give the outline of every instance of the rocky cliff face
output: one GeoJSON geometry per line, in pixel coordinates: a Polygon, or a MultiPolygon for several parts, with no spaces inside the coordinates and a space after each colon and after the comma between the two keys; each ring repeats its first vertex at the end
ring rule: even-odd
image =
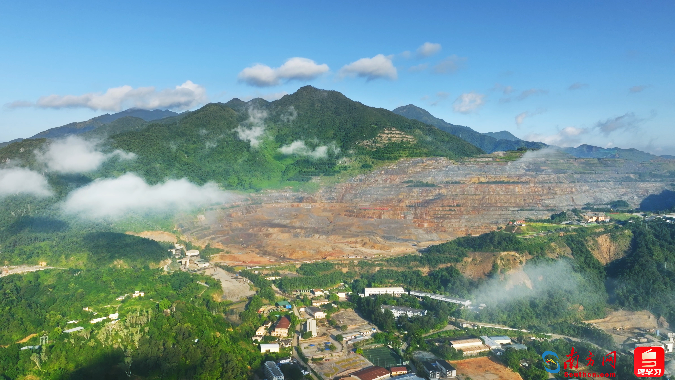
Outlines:
{"type": "MultiPolygon", "coordinates": [[[[493,230],[513,219],[546,218],[556,211],[583,207],[585,203],[602,204],[621,198],[636,206],[648,195],[661,192],[674,181],[669,177],[641,179],[639,172],[670,171],[670,162],[628,163],[621,160],[573,159],[556,156],[525,156],[517,161],[506,162],[497,153],[460,162],[439,158],[409,159],[322,189],[313,194],[273,191],[253,195],[245,202],[230,208],[210,210],[197,220],[184,222],[178,227],[187,238],[223,248],[231,253],[220,257],[224,262],[247,264],[285,261],[296,262],[326,258],[369,257],[414,252],[417,248],[469,234],[479,234],[493,230]]],[[[610,260],[620,255],[619,248],[612,250],[599,241],[597,254],[610,260]]]]}

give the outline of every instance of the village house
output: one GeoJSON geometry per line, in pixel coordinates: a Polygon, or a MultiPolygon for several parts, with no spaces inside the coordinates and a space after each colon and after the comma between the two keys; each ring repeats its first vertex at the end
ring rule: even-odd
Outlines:
{"type": "Polygon", "coordinates": [[[290,321],[286,316],[282,316],[279,320],[276,325],[273,332],[270,334],[273,336],[282,337],[286,337],[288,334],[289,329],[290,325],[290,321]]]}

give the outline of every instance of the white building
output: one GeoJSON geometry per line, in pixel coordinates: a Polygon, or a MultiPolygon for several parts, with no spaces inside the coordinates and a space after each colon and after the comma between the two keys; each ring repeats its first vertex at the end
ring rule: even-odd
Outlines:
{"type": "Polygon", "coordinates": [[[376,288],[365,288],[364,291],[364,296],[379,295],[388,294],[397,296],[405,293],[405,290],[401,287],[380,287],[376,288]]]}
{"type": "Polygon", "coordinates": [[[507,336],[492,336],[488,338],[492,339],[495,342],[502,345],[506,344],[510,344],[512,343],[511,339],[507,336]]]}
{"type": "Polygon", "coordinates": [[[409,294],[418,298],[428,297],[432,299],[439,300],[445,302],[455,303],[467,307],[471,305],[471,301],[463,299],[441,295],[434,294],[430,293],[415,291],[410,291],[409,294]]]}
{"type": "Polygon", "coordinates": [[[406,315],[409,318],[416,316],[423,316],[427,314],[427,310],[417,309],[411,308],[409,307],[397,306],[381,305],[381,311],[390,310],[393,314],[396,319],[402,315],[406,315]]]}
{"type": "Polygon", "coordinates": [[[305,326],[305,330],[306,332],[310,332],[312,333],[312,337],[316,337],[317,335],[317,327],[316,320],[314,319],[308,319],[306,322],[305,326]]]}
{"type": "Polygon", "coordinates": [[[276,344],[260,344],[260,351],[261,353],[270,352],[276,352],[276,353],[280,352],[280,345],[275,343],[276,344]]]}
{"type": "Polygon", "coordinates": [[[189,250],[186,252],[186,256],[191,257],[195,256],[199,256],[200,252],[197,250],[189,250]]]}

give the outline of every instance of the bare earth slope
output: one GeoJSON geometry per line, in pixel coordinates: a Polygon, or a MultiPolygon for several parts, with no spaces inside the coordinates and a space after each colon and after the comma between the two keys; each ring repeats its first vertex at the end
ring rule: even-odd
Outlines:
{"type": "Polygon", "coordinates": [[[674,182],[669,178],[641,180],[634,173],[642,171],[653,172],[670,168],[670,162],[628,163],[621,160],[573,159],[527,153],[521,160],[507,162],[497,154],[457,162],[442,158],[407,159],[375,171],[323,189],[312,195],[287,191],[270,191],[251,195],[247,200],[227,208],[211,209],[195,220],[182,220],[178,227],[185,238],[204,244],[209,243],[228,251],[214,259],[233,264],[254,264],[393,255],[412,252],[420,247],[461,236],[489,232],[511,219],[548,218],[552,212],[582,207],[586,203],[599,204],[622,199],[636,206],[647,195],[661,192],[674,182]]]}

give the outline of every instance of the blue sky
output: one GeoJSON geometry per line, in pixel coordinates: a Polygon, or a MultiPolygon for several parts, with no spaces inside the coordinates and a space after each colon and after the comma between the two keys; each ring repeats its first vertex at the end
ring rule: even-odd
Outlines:
{"type": "Polygon", "coordinates": [[[569,1],[399,2],[395,1],[285,2],[118,2],[0,2],[0,141],[30,136],[43,130],[133,106],[171,108],[178,110],[194,109],[207,102],[226,101],[234,97],[248,99],[258,96],[273,99],[307,84],[337,91],[365,104],[389,109],[412,103],[449,122],[468,126],[482,132],[507,130],[521,137],[569,147],[583,143],[601,146],[633,147],[659,154],[675,154],[675,97],[670,89],[675,83],[675,1],[569,1]]]}

